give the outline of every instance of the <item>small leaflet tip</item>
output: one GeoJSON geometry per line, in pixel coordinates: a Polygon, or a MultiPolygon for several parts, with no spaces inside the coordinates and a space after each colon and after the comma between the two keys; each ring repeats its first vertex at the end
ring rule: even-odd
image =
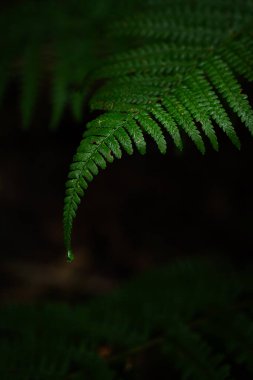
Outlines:
{"type": "Polygon", "coordinates": [[[72,250],[68,250],[67,253],[67,262],[71,263],[74,259],[74,256],[72,250]]]}

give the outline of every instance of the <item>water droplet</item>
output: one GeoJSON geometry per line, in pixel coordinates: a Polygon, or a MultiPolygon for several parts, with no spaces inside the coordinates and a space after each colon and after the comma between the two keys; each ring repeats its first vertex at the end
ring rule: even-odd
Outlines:
{"type": "Polygon", "coordinates": [[[68,250],[67,253],[67,260],[70,264],[74,259],[74,256],[72,250],[68,250]]]}

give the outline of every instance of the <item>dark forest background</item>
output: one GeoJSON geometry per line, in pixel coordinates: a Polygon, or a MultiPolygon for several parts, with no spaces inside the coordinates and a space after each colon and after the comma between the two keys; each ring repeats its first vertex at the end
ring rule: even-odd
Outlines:
{"type": "Polygon", "coordinates": [[[63,239],[62,216],[64,194],[64,185],[72,158],[85,127],[85,120],[79,124],[75,124],[67,109],[57,130],[53,132],[48,129],[50,114],[47,83],[39,100],[31,127],[27,132],[22,129],[18,100],[20,88],[14,80],[7,92],[1,109],[0,146],[0,233],[1,259],[0,274],[2,302],[30,302],[36,300],[66,300],[79,303],[95,294],[107,293],[128,278],[145,270],[179,258],[193,255],[227,257],[241,267],[252,261],[253,241],[252,227],[253,211],[252,184],[253,143],[248,131],[235,119],[242,144],[242,150],[238,152],[219,130],[220,152],[216,153],[209,147],[205,156],[201,155],[189,140],[185,137],[185,150],[180,154],[170,142],[166,156],[162,156],[150,140],[147,156],[135,154],[130,157],[126,155],[119,161],[115,161],[90,184],[80,208],[73,232],[73,242],[76,259],[70,265],[66,261],[63,239]]]}
{"type": "MultiPolygon", "coordinates": [[[[253,141],[248,132],[235,117],[234,119],[242,144],[242,151],[237,151],[217,127],[217,132],[220,143],[220,152],[216,153],[209,147],[205,156],[201,155],[189,140],[185,137],[185,150],[181,153],[169,142],[167,155],[163,156],[157,151],[153,143],[149,141],[147,156],[135,154],[130,157],[125,154],[120,161],[116,161],[96,177],[89,187],[80,208],[74,225],[73,240],[75,259],[72,264],[67,264],[63,240],[62,216],[64,196],[64,186],[71,161],[84,129],[88,116],[80,124],[76,124],[67,109],[57,130],[53,132],[48,129],[51,109],[49,98],[49,81],[45,79],[32,123],[27,131],[23,131],[19,106],[20,84],[14,79],[5,95],[0,114],[0,235],[1,263],[0,268],[1,302],[30,302],[36,300],[67,300],[71,302],[80,302],[93,295],[106,293],[118,286],[128,278],[148,269],[185,256],[202,255],[224,257],[242,267],[252,261],[253,243],[253,183],[252,179],[253,141]]],[[[1,1],[1,8],[20,1],[1,1]]],[[[247,93],[252,92],[252,88],[247,88],[247,93]]]]}

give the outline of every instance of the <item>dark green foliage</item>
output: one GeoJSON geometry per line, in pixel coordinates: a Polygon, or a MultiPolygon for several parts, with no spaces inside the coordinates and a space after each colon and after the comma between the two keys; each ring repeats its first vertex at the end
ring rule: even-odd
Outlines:
{"type": "Polygon", "coordinates": [[[20,4],[12,4],[1,11],[0,18],[1,39],[0,44],[1,53],[0,64],[0,100],[9,81],[19,79],[21,83],[21,89],[20,104],[24,127],[30,123],[36,100],[36,93],[40,92],[41,86],[45,80],[50,84],[51,90],[49,95],[52,103],[51,122],[51,127],[56,127],[66,106],[71,107],[74,115],[79,121],[82,117],[83,103],[89,89],[88,73],[96,67],[109,46],[104,47],[100,40],[112,18],[111,14],[113,9],[114,18],[122,9],[122,5],[112,0],[81,1],[77,0],[67,1],[46,0],[42,2],[27,0],[20,4]],[[73,90],[81,87],[80,93],[73,90]]]}
{"type": "Polygon", "coordinates": [[[73,219],[84,190],[100,168],[104,168],[107,162],[112,162],[114,158],[121,158],[123,150],[132,155],[134,147],[143,154],[145,134],[149,134],[155,141],[161,153],[165,153],[171,138],[175,145],[181,150],[186,134],[191,139],[201,153],[205,152],[206,140],[209,140],[214,149],[219,150],[215,129],[221,128],[236,147],[240,149],[240,142],[232,122],[231,111],[239,117],[253,135],[253,111],[239,81],[243,78],[252,82],[253,41],[250,32],[253,10],[252,3],[235,1],[232,5],[225,0],[220,1],[171,2],[173,1],[150,2],[142,9],[129,16],[110,25],[108,39],[124,41],[123,48],[118,48],[116,43],[115,52],[106,57],[91,74],[92,81],[103,81],[90,100],[90,110],[104,112],[88,124],[70,170],[65,201],[64,222],[66,248],[71,255],[71,234],[73,219]]]}
{"type": "MultiPolygon", "coordinates": [[[[1,33],[0,86],[0,98],[10,80],[18,78],[21,84],[20,105],[24,126],[29,126],[44,79],[48,81],[52,106],[50,126],[54,128],[58,125],[66,106],[71,108],[76,120],[81,121],[83,117],[83,105],[88,104],[93,114],[84,131],[83,138],[71,164],[66,189],[64,216],[65,240],[69,261],[73,259],[71,244],[72,227],[79,203],[93,177],[115,159],[120,159],[124,151],[132,155],[135,149],[144,155],[146,151],[145,135],[150,135],[163,155],[174,144],[181,151],[188,137],[202,154],[207,146],[209,142],[216,151],[219,147],[216,130],[221,129],[238,149],[241,145],[233,121],[237,116],[253,135],[253,111],[242,84],[253,81],[253,43],[252,39],[253,5],[252,0],[177,0],[156,0],[119,2],[115,0],[78,1],[47,1],[40,2],[29,1],[3,11],[0,16],[1,33]]],[[[157,353],[178,378],[197,380],[212,379],[216,380],[235,379],[237,367],[249,376],[253,374],[252,359],[253,334],[252,311],[252,279],[241,273],[236,274],[220,265],[204,261],[186,262],[145,275],[122,290],[85,306],[69,307],[63,305],[10,307],[1,310],[0,319],[1,323],[0,340],[1,344],[0,379],[120,379],[138,378],[141,359],[148,365],[147,350],[157,353]]]]}
{"type": "Polygon", "coordinates": [[[89,183],[97,173],[115,158],[122,158],[122,150],[131,155],[136,148],[142,155],[146,150],[145,135],[149,134],[163,154],[172,142],[181,150],[187,135],[202,154],[205,150],[208,142],[218,151],[217,129],[221,128],[236,147],[240,149],[240,142],[233,124],[236,115],[253,134],[253,112],[242,84],[253,79],[253,45],[251,28],[253,21],[253,4],[251,0],[193,0],[168,0],[154,1],[130,0],[123,2],[112,0],[78,1],[59,1],[48,0],[42,2],[26,1],[22,4],[8,8],[0,14],[0,24],[2,29],[1,50],[4,54],[0,60],[0,97],[12,76],[21,78],[21,92],[20,101],[24,127],[28,125],[31,119],[40,87],[46,78],[50,86],[52,107],[50,126],[57,127],[66,106],[71,108],[77,121],[82,121],[84,105],[88,104],[94,116],[88,124],[70,170],[65,201],[64,220],[65,240],[69,258],[71,258],[71,234],[73,221],[80,201],[89,183]]]}
{"type": "Polygon", "coordinates": [[[151,360],[156,368],[156,374],[160,372],[157,354],[168,366],[168,377],[172,371],[178,374],[174,379],[204,380],[211,379],[218,380],[239,378],[232,372],[235,365],[253,376],[252,359],[253,336],[252,331],[253,322],[252,317],[253,307],[252,298],[253,282],[245,272],[237,273],[229,266],[218,262],[200,259],[192,259],[179,262],[143,275],[137,280],[133,280],[128,285],[108,296],[99,298],[84,306],[67,306],[62,304],[43,306],[13,306],[2,308],[0,316],[1,331],[0,338],[1,349],[0,364],[1,379],[36,379],[40,380],[55,379],[147,379],[141,375],[144,366],[148,368],[151,360]],[[152,356],[147,361],[147,354],[151,350],[152,356]]]}

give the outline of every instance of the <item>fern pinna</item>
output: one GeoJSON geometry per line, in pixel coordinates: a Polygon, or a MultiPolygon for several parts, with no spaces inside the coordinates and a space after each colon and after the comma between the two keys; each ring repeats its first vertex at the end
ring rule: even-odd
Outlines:
{"type": "Polygon", "coordinates": [[[201,153],[205,152],[206,139],[218,151],[218,142],[215,130],[220,127],[236,147],[240,149],[240,142],[231,120],[231,112],[237,115],[253,135],[253,111],[240,83],[242,79],[252,82],[253,41],[250,26],[253,20],[253,3],[249,1],[200,1],[188,2],[176,1],[150,1],[139,7],[135,13],[117,20],[109,25],[106,37],[109,41],[113,41],[114,50],[103,59],[100,65],[90,72],[90,82],[98,83],[89,103],[95,118],[88,123],[70,168],[69,177],[67,182],[64,215],[65,240],[69,260],[73,258],[71,247],[71,234],[73,221],[80,201],[89,183],[97,173],[116,158],[121,158],[123,150],[131,155],[135,148],[143,155],[146,150],[145,134],[150,134],[161,153],[165,153],[171,138],[178,149],[182,149],[185,135],[189,136],[201,153]]]}
{"type": "Polygon", "coordinates": [[[212,257],[212,261],[205,259],[183,260],[146,273],[111,295],[100,297],[85,305],[73,306],[62,304],[9,306],[1,310],[0,317],[1,330],[0,341],[1,350],[0,363],[0,380],[21,379],[54,380],[86,379],[99,380],[172,378],[174,379],[199,380],[251,379],[253,374],[252,349],[253,340],[252,301],[252,271],[236,271],[226,263],[215,261],[212,257]]]}

